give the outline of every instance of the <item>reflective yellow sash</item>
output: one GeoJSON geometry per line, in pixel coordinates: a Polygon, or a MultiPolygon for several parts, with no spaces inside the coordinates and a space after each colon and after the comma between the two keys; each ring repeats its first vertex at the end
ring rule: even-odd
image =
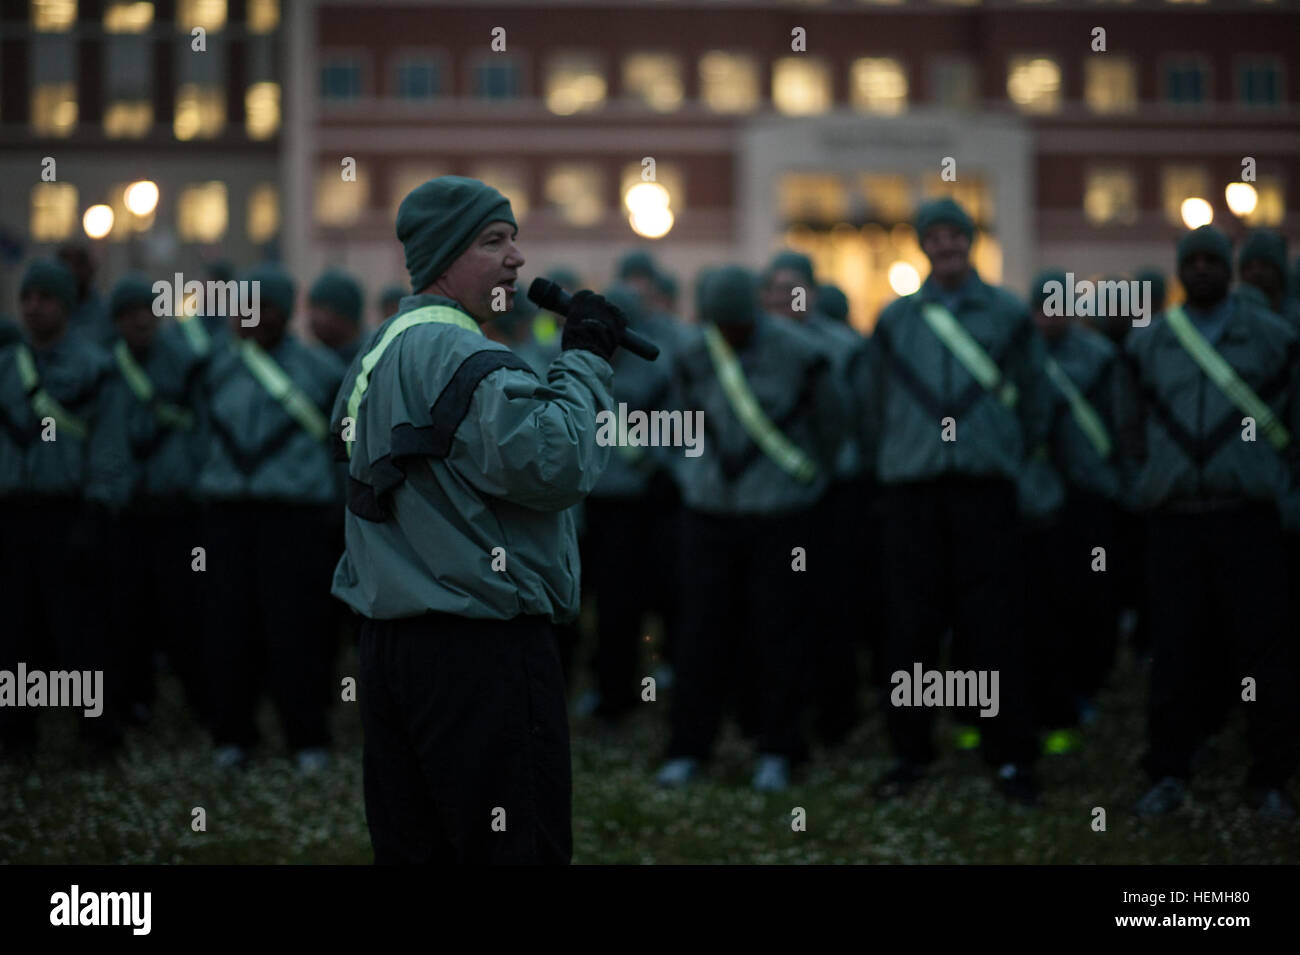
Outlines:
{"type": "MultiPolygon", "coordinates": [[[[393,320],[374,347],[364,355],[347,404],[347,413],[355,423],[360,402],[368,387],[369,376],[384,353],[396,338],[409,328],[419,325],[437,323],[456,325],[479,335],[483,334],[477,323],[470,317],[459,310],[445,306],[426,306],[411,311],[393,320]]],[[[350,458],[355,439],[345,441],[347,453],[350,458]]]]}
{"type": "Polygon", "coordinates": [[[88,427],[83,420],[64,409],[61,404],[40,386],[39,377],[32,354],[26,344],[19,344],[16,348],[16,360],[22,386],[29,399],[31,409],[38,419],[49,417],[55,421],[57,427],[80,439],[84,439],[88,433],[88,427]]]}
{"type": "Polygon", "coordinates": [[[750,437],[771,460],[801,483],[810,483],[817,476],[818,466],[812,459],[783,435],[763,412],[745,378],[739,362],[734,353],[714,324],[705,322],[703,329],[709,354],[720,383],[733,410],[750,437]]]}

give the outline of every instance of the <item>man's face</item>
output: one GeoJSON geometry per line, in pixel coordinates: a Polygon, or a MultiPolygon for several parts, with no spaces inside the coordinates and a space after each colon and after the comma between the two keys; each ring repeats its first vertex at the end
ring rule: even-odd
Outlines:
{"type": "Polygon", "coordinates": [[[1186,291],[1188,301],[1194,305],[1203,306],[1213,305],[1221,300],[1227,293],[1230,277],[1229,264],[1219,256],[1204,252],[1196,252],[1183,260],[1179,265],[1179,278],[1186,291]]]}
{"type": "Polygon", "coordinates": [[[32,288],[23,293],[20,301],[23,323],[34,342],[42,343],[57,340],[65,331],[67,320],[67,311],[62,300],[47,292],[32,288]]]}
{"type": "Polygon", "coordinates": [[[1279,305],[1284,295],[1285,285],[1283,275],[1274,265],[1263,259],[1252,259],[1243,264],[1240,269],[1240,276],[1241,280],[1261,290],[1270,301],[1279,305]]]}
{"type": "Polygon", "coordinates": [[[941,285],[955,285],[968,273],[971,241],[958,227],[941,222],[927,229],[921,241],[921,248],[930,261],[931,273],[941,285]]]}
{"type": "Polygon", "coordinates": [[[518,270],[526,261],[515,244],[516,230],[507,222],[494,222],[485,227],[448,269],[431,287],[433,291],[457,302],[481,324],[509,310],[513,306],[518,270]],[[494,291],[497,287],[504,289],[503,309],[493,310],[494,291]]]}
{"type": "Polygon", "coordinates": [[[257,325],[246,327],[241,324],[242,319],[237,310],[229,316],[229,325],[233,334],[240,338],[251,339],[264,349],[269,350],[279,344],[283,337],[287,322],[287,315],[278,307],[264,303],[260,307],[258,316],[259,320],[257,325]]]}
{"type": "Polygon", "coordinates": [[[160,323],[160,319],[154,315],[151,307],[147,305],[138,305],[119,312],[114,321],[119,335],[134,354],[146,351],[152,342],[160,323]]]}
{"type": "Polygon", "coordinates": [[[815,290],[801,273],[793,269],[778,269],[770,275],[761,292],[761,304],[766,312],[797,320],[806,319],[815,290]],[[793,296],[795,288],[802,288],[804,292],[804,310],[800,312],[793,309],[793,296]]]}
{"type": "Polygon", "coordinates": [[[308,322],[313,335],[323,344],[330,348],[338,348],[348,344],[359,334],[359,324],[340,314],[332,308],[320,304],[308,303],[308,322]]]}

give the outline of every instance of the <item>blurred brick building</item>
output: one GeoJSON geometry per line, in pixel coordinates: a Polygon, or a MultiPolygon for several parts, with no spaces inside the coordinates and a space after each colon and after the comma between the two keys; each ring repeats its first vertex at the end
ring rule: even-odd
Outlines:
{"type": "Polygon", "coordinates": [[[855,324],[868,328],[880,306],[926,273],[907,220],[922,197],[950,190],[968,204],[981,224],[975,255],[982,270],[1021,289],[1038,267],[1052,263],[1082,274],[1121,274],[1147,264],[1170,268],[1185,198],[1208,199],[1216,222],[1237,235],[1250,224],[1278,225],[1300,239],[1294,211],[1300,186],[1300,110],[1293,64],[1300,61],[1295,3],[1240,0],[1114,2],[934,0],[784,2],[553,0],[544,3],[284,0],[2,0],[0,7],[0,228],[30,238],[34,249],[81,230],[81,214],[91,202],[121,203],[121,184],[145,175],[159,182],[163,199],[152,219],[120,214],[103,246],[111,268],[130,259],[186,267],[221,250],[240,263],[277,248],[304,279],[329,263],[363,273],[371,290],[405,277],[392,217],[404,193],[429,176],[449,172],[482,177],[508,192],[520,215],[529,276],[563,261],[596,285],[606,282],[617,253],[643,244],[688,281],[699,267],[738,257],[756,265],[784,241],[811,252],[821,272],[849,292],[855,324]],[[1244,157],[1255,159],[1256,208],[1241,216],[1227,209],[1224,188],[1241,177],[1244,157]],[[630,215],[626,194],[640,179],[652,158],[660,205],[630,215]],[[40,159],[59,157],[60,190],[39,181],[40,159]],[[207,54],[191,51],[190,33],[206,24],[207,54]],[[343,159],[355,159],[355,182],[341,176],[343,159]],[[945,158],[957,179],[941,178],[945,158]]]}

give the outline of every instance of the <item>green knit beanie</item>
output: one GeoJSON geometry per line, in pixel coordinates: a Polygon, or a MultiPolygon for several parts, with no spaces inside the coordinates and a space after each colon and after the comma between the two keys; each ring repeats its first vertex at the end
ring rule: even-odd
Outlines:
{"type": "Polygon", "coordinates": [[[25,272],[20,284],[20,297],[30,289],[35,289],[51,295],[60,300],[69,311],[75,306],[77,299],[77,282],[75,276],[62,262],[52,259],[40,259],[32,262],[25,272]]]}
{"type": "Polygon", "coordinates": [[[1223,231],[1211,225],[1205,225],[1184,234],[1177,246],[1177,263],[1180,267],[1186,259],[1199,252],[1215,255],[1223,260],[1225,264],[1230,265],[1232,260],[1231,242],[1223,231]]]}
{"type": "Polygon", "coordinates": [[[791,250],[783,250],[774,257],[768,267],[765,275],[770,276],[780,270],[791,270],[796,272],[804,279],[806,286],[812,286],[814,282],[814,270],[811,258],[802,253],[791,250]]]}
{"type": "Polygon", "coordinates": [[[278,264],[267,262],[254,267],[244,272],[240,278],[241,282],[259,281],[259,300],[261,304],[275,306],[282,310],[286,319],[292,316],[296,294],[296,284],[286,270],[278,264]]]}
{"type": "Polygon", "coordinates": [[[722,324],[753,324],[759,310],[756,279],[748,269],[732,265],[713,270],[708,276],[701,291],[702,320],[722,324]]]}
{"type": "Polygon", "coordinates": [[[1276,231],[1265,229],[1257,229],[1249,233],[1243,242],[1238,258],[1238,268],[1242,267],[1249,261],[1262,260],[1276,267],[1280,275],[1285,278],[1286,274],[1287,243],[1285,237],[1276,231]]]}
{"type": "Polygon", "coordinates": [[[923,203],[917,210],[914,221],[918,241],[922,240],[927,230],[933,226],[940,224],[947,224],[957,227],[969,240],[974,238],[974,222],[964,209],[951,197],[941,197],[923,203]]]}
{"type": "Polygon", "coordinates": [[[647,252],[642,250],[635,250],[623,256],[619,261],[616,274],[618,281],[622,282],[634,277],[656,278],[658,270],[651,255],[647,252]]]}
{"type": "Polygon", "coordinates": [[[358,282],[350,275],[338,269],[331,269],[322,274],[311,287],[308,298],[310,303],[327,307],[353,322],[360,322],[363,303],[363,292],[358,282]]]}
{"type": "Polygon", "coordinates": [[[136,274],[130,274],[120,279],[114,286],[110,294],[109,305],[109,316],[115,319],[123,311],[141,306],[152,306],[153,299],[152,284],[143,276],[136,274]]]}
{"type": "Polygon", "coordinates": [[[518,229],[509,200],[495,189],[475,179],[456,176],[443,176],[428,181],[414,189],[401,201],[396,220],[396,233],[403,246],[413,291],[418,293],[443,274],[470,245],[478,234],[492,222],[503,221],[518,229]]]}

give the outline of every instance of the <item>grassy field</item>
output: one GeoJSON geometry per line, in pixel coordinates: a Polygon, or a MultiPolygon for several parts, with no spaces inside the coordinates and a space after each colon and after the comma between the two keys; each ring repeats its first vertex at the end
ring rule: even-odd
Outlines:
{"type": "MultiPolygon", "coordinates": [[[[869,785],[889,764],[879,715],[872,713],[840,754],[819,756],[787,794],[760,796],[747,788],[754,753],[736,734],[727,732],[705,782],[686,792],[659,792],[650,779],[665,742],[664,695],[644,707],[619,739],[603,738],[590,724],[574,723],[574,862],[579,863],[1292,863],[1300,861],[1300,826],[1265,828],[1240,801],[1245,730],[1235,719],[1219,737],[1195,780],[1190,804],[1167,820],[1141,823],[1127,813],[1143,782],[1134,768],[1143,743],[1143,680],[1125,657],[1080,751],[1040,762],[1045,805],[1036,811],[1013,811],[1003,802],[975,754],[950,751],[911,798],[888,806],[871,803],[869,785]],[[1092,808],[1107,811],[1107,832],[1091,830],[1092,808]],[[790,823],[795,806],[806,811],[806,832],[793,832],[790,823]]],[[[33,768],[0,767],[0,861],[19,863],[368,863],[371,858],[362,802],[360,718],[355,703],[338,703],[335,718],[337,763],[319,778],[299,779],[284,751],[268,707],[261,716],[269,740],[247,774],[226,777],[210,768],[211,746],[183,713],[174,681],[166,680],[154,727],[132,731],[120,765],[100,770],[67,769],[78,761],[74,718],[67,712],[49,713],[42,719],[43,751],[33,768]],[[192,808],[206,809],[207,832],[191,831],[192,808]]]]}

